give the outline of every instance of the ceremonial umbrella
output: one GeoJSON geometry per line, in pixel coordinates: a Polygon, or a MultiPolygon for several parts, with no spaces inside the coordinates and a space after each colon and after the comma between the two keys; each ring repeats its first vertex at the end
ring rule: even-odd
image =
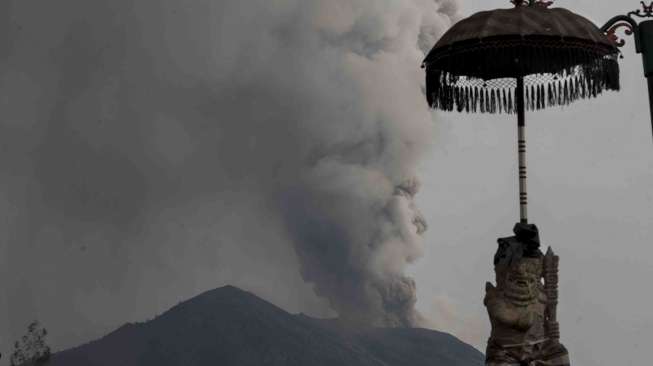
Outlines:
{"type": "Polygon", "coordinates": [[[480,12],[455,24],[437,43],[424,60],[423,66],[426,70],[426,97],[431,107],[447,111],[518,114],[519,185],[520,189],[520,217],[522,225],[528,223],[527,206],[525,111],[565,105],[582,98],[592,98],[607,90],[619,90],[619,66],[617,61],[619,52],[614,43],[592,22],[564,8],[550,8],[551,2],[528,0],[512,0],[514,8],[480,12]]]}

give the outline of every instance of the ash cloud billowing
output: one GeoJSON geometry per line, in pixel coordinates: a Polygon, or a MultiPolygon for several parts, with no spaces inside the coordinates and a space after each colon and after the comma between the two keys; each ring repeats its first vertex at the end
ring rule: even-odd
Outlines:
{"type": "Polygon", "coordinates": [[[415,324],[415,282],[404,274],[405,267],[422,254],[420,234],[427,227],[412,201],[417,192],[416,167],[434,135],[431,116],[423,100],[421,60],[426,49],[449,26],[456,9],[454,0],[251,0],[247,1],[151,0],[138,1],[62,0],[51,2],[7,0],[0,3],[0,141],[2,145],[0,180],[3,284],[7,292],[2,306],[8,330],[0,335],[5,346],[21,332],[27,318],[38,317],[62,336],[62,346],[96,333],[65,331],[117,324],[148,309],[165,307],[161,294],[189,295],[179,288],[224,281],[265,289],[270,297],[284,297],[294,284],[266,278],[265,262],[296,265],[302,277],[342,318],[390,326],[415,324]],[[223,275],[215,267],[234,265],[226,279],[206,277],[223,275]]]}

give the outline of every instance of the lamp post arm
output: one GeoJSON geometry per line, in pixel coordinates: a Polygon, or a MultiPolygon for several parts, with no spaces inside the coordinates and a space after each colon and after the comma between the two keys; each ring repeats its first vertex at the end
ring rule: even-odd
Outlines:
{"type": "Polygon", "coordinates": [[[618,15],[609,20],[609,21],[599,29],[605,33],[621,48],[625,43],[625,41],[619,39],[616,35],[616,30],[622,27],[626,27],[625,33],[628,35],[633,35],[635,42],[635,48],[637,53],[641,53],[642,51],[640,35],[639,30],[639,26],[637,22],[629,16],[625,15],[618,15]]]}
{"type": "Polygon", "coordinates": [[[644,1],[640,1],[642,8],[638,10],[629,12],[627,15],[618,15],[609,20],[601,29],[615,46],[622,47],[625,45],[625,40],[619,37],[616,33],[620,28],[624,28],[625,35],[633,35],[635,42],[635,48],[637,53],[642,54],[644,73],[647,79],[649,94],[649,104],[651,116],[651,124],[653,130],[653,20],[647,20],[639,23],[632,17],[643,18],[653,18],[653,1],[647,5],[644,1]]]}

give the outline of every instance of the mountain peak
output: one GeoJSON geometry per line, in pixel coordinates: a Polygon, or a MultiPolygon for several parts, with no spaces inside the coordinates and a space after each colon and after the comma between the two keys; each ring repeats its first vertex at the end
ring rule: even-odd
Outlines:
{"type": "Polygon", "coordinates": [[[241,301],[259,299],[251,293],[231,285],[227,285],[211,290],[209,290],[181,303],[181,304],[188,303],[222,302],[229,301],[241,301]]]}

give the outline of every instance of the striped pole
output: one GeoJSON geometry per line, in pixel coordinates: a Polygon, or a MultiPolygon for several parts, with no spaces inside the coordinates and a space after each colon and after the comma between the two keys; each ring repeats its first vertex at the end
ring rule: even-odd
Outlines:
{"type": "Polygon", "coordinates": [[[525,114],[524,87],[524,81],[523,77],[517,77],[517,83],[515,99],[517,103],[518,125],[518,144],[519,166],[519,183],[520,215],[520,219],[521,223],[526,224],[528,223],[527,204],[528,199],[527,190],[527,177],[526,154],[525,114]]]}

